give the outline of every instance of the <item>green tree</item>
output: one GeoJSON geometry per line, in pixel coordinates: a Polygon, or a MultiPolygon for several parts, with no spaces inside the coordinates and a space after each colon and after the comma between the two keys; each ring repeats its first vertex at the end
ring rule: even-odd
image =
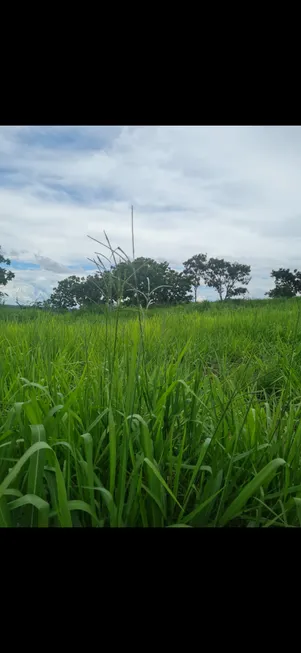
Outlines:
{"type": "Polygon", "coordinates": [[[275,287],[266,293],[265,294],[271,298],[278,298],[283,297],[290,298],[295,296],[301,292],[301,273],[296,269],[292,272],[288,269],[280,268],[277,270],[272,270],[271,275],[275,282],[275,287]]]}
{"type": "MultiPolygon", "coordinates": [[[[13,272],[8,270],[4,267],[2,267],[2,265],[6,265],[10,266],[11,262],[9,258],[5,258],[1,252],[1,245],[0,247],[0,286],[6,286],[8,282],[14,278],[16,276],[13,272]]],[[[7,296],[7,293],[3,292],[0,289],[0,302],[3,301],[4,296],[7,296]]]]}
{"type": "Polygon", "coordinates": [[[88,275],[87,278],[82,278],[80,284],[76,288],[76,296],[77,302],[80,307],[84,307],[93,306],[105,303],[107,301],[109,293],[107,291],[107,285],[105,282],[107,275],[105,274],[96,273],[93,275],[88,275]]]}
{"type": "Polygon", "coordinates": [[[118,263],[111,271],[114,282],[114,300],[118,294],[122,300],[131,305],[135,305],[140,304],[144,307],[154,304],[172,304],[190,301],[191,297],[189,293],[191,286],[191,281],[184,274],[171,269],[167,262],[158,262],[150,258],[139,257],[132,262],[129,261],[118,263]]]}
{"type": "Polygon", "coordinates": [[[197,254],[192,257],[183,263],[184,269],[184,274],[191,279],[191,284],[194,290],[194,297],[195,303],[197,300],[197,292],[199,285],[200,287],[200,282],[203,277],[203,273],[205,269],[207,258],[207,254],[197,254]]]}
{"type": "Polygon", "coordinates": [[[118,295],[116,281],[111,271],[107,270],[101,273],[97,272],[93,275],[89,275],[86,277],[80,277],[73,275],[66,278],[59,282],[57,287],[53,288],[53,292],[48,300],[44,304],[44,308],[65,309],[70,309],[77,306],[82,307],[86,307],[98,305],[107,302],[117,301],[118,295]]]}
{"type": "Polygon", "coordinates": [[[156,298],[158,303],[174,305],[186,303],[190,302],[192,300],[191,289],[191,279],[183,272],[178,272],[169,268],[166,272],[165,281],[166,283],[166,287],[163,286],[156,294],[156,298]]]}
{"type": "Polygon", "coordinates": [[[246,287],[251,280],[250,273],[250,266],[236,262],[232,263],[224,260],[225,259],[210,258],[205,267],[203,273],[203,278],[206,285],[213,288],[217,291],[221,301],[236,297],[240,295],[244,295],[247,291],[246,287]],[[244,284],[241,286],[236,284],[244,284]]]}
{"type": "Polygon", "coordinates": [[[84,277],[81,278],[74,275],[59,282],[57,287],[53,289],[53,292],[50,297],[48,301],[48,305],[52,308],[59,309],[67,309],[74,308],[78,303],[78,297],[80,294],[80,287],[85,279],[84,277]]]}

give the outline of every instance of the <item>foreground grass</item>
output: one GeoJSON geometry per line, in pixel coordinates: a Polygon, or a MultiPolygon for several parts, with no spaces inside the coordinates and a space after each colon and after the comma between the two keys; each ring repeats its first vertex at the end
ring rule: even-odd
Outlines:
{"type": "Polygon", "coordinates": [[[301,518],[301,476],[300,457],[301,433],[301,323],[298,302],[266,303],[235,310],[231,307],[201,312],[172,310],[151,313],[147,316],[69,316],[34,313],[34,319],[20,318],[7,312],[1,321],[0,342],[0,526],[299,526],[301,518]]]}

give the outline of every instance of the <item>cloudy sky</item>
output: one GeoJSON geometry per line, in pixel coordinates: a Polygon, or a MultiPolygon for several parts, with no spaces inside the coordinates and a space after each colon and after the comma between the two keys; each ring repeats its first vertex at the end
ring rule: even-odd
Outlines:
{"type": "MultiPolygon", "coordinates": [[[[168,260],[173,267],[180,268],[183,261],[199,252],[252,264],[252,280],[249,287],[251,297],[261,297],[273,285],[269,276],[272,267],[301,267],[301,127],[252,126],[94,127],[28,127],[17,127],[0,127],[0,244],[5,254],[11,258],[15,279],[7,285],[8,303],[46,298],[55,284],[70,274],[82,274],[94,268],[89,261],[97,247],[86,235],[103,240],[103,229],[107,232],[113,244],[131,253],[130,206],[134,204],[136,255],[168,260]]],[[[215,291],[200,288],[200,297],[216,298],[215,291]]]]}

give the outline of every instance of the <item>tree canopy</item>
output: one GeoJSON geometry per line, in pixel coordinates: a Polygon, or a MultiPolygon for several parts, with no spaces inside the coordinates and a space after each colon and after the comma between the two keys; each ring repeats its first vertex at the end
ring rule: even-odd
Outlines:
{"type": "Polygon", "coordinates": [[[247,286],[251,280],[250,273],[251,269],[250,266],[236,262],[232,263],[218,258],[210,258],[204,267],[202,274],[202,276],[206,285],[215,289],[219,296],[221,301],[230,299],[247,293],[247,286]]]}
{"type": "Polygon", "coordinates": [[[296,269],[292,272],[288,269],[280,268],[277,270],[272,270],[271,275],[275,282],[275,287],[266,293],[265,294],[271,298],[277,298],[284,297],[288,298],[293,297],[301,293],[301,273],[296,269]]]}
{"type": "Polygon", "coordinates": [[[184,273],[186,276],[191,278],[191,284],[194,290],[194,297],[195,303],[197,300],[197,291],[206,266],[207,259],[207,255],[201,253],[195,255],[183,263],[184,269],[184,273]]]}
{"type": "Polygon", "coordinates": [[[109,270],[99,270],[96,274],[81,278],[73,275],[59,282],[46,304],[54,308],[69,309],[78,306],[91,306],[97,304],[121,302],[126,305],[139,305],[147,307],[153,304],[176,304],[191,301],[191,280],[182,272],[178,272],[170,268],[167,262],[159,263],[150,258],[139,257],[132,262],[124,261],[118,263],[109,270]]]}
{"type": "Polygon", "coordinates": [[[152,304],[169,304],[184,303],[191,300],[191,296],[190,292],[191,286],[191,282],[182,272],[178,272],[170,268],[169,264],[165,261],[159,263],[150,258],[139,257],[132,262],[128,261],[119,263],[112,271],[113,277],[117,283],[120,295],[128,304],[135,305],[139,304],[146,307],[152,304]]]}
{"type": "Polygon", "coordinates": [[[82,284],[85,280],[84,276],[81,278],[74,275],[71,276],[61,281],[59,281],[57,287],[53,289],[53,292],[50,297],[46,304],[53,308],[60,309],[67,309],[76,307],[78,303],[78,295],[81,282],[82,284]]]}

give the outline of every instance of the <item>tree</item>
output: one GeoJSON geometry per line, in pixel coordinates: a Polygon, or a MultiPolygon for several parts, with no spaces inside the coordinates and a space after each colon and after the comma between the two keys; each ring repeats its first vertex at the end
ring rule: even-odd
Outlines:
{"type": "Polygon", "coordinates": [[[231,263],[222,259],[214,258],[210,258],[206,265],[202,274],[206,285],[215,289],[218,293],[221,301],[236,297],[240,295],[244,295],[247,291],[246,287],[252,278],[249,275],[251,270],[250,266],[236,262],[231,263]],[[244,284],[241,286],[237,286],[237,284],[244,284]]]}
{"type": "Polygon", "coordinates": [[[109,270],[102,273],[97,272],[93,275],[89,275],[81,278],[74,275],[68,277],[59,282],[57,287],[53,288],[53,292],[48,300],[45,301],[43,305],[46,308],[63,309],[71,309],[77,306],[84,307],[93,306],[114,300],[117,295],[116,288],[110,293],[110,286],[115,283],[113,276],[109,270]]]}
{"type": "Polygon", "coordinates": [[[74,308],[78,303],[78,296],[80,293],[80,285],[85,279],[84,277],[80,278],[74,275],[59,282],[57,287],[53,289],[53,292],[50,297],[47,303],[52,308],[61,309],[65,309],[74,308]]]}
{"type": "Polygon", "coordinates": [[[76,288],[75,295],[76,293],[76,300],[80,307],[86,307],[93,306],[105,303],[108,297],[107,286],[108,285],[104,282],[107,277],[106,273],[101,274],[97,272],[93,275],[88,275],[86,279],[82,278],[81,282],[76,288]]]}
{"type": "Polygon", "coordinates": [[[191,297],[189,293],[191,285],[191,281],[182,272],[180,273],[172,269],[166,261],[159,263],[150,258],[139,257],[132,262],[129,261],[118,263],[111,271],[114,282],[115,299],[116,293],[124,301],[131,305],[136,305],[140,304],[144,307],[148,307],[152,304],[172,304],[190,301],[191,297]]]}
{"type": "Polygon", "coordinates": [[[191,279],[191,284],[194,290],[194,297],[195,303],[197,300],[197,291],[200,284],[201,278],[203,278],[203,274],[205,267],[207,259],[207,254],[197,254],[192,257],[183,263],[184,269],[184,274],[191,279]]]}
{"type": "Polygon", "coordinates": [[[265,295],[271,298],[290,298],[296,296],[296,294],[291,288],[289,285],[280,285],[282,286],[277,286],[269,291],[269,292],[265,293],[265,295]]]}
{"type": "MultiPolygon", "coordinates": [[[[8,282],[14,278],[15,274],[11,271],[10,271],[3,267],[1,266],[4,264],[9,266],[11,263],[10,259],[4,257],[2,253],[1,252],[1,245],[0,247],[0,286],[6,286],[8,282]]],[[[3,300],[4,296],[7,296],[7,293],[0,291],[0,302],[3,300]]]]}
{"type": "Polygon", "coordinates": [[[101,269],[93,275],[89,275],[88,278],[71,276],[59,282],[48,300],[44,303],[45,307],[68,309],[78,305],[82,307],[105,303],[116,303],[121,302],[126,305],[141,305],[146,308],[153,304],[172,304],[183,303],[191,300],[190,290],[192,281],[184,274],[171,269],[167,262],[159,263],[149,258],[140,257],[132,262],[124,261],[118,263],[110,269],[101,269]]]}
{"type": "Polygon", "coordinates": [[[156,294],[157,301],[158,303],[175,305],[190,302],[192,298],[191,292],[191,279],[182,272],[178,272],[169,268],[166,272],[165,283],[166,281],[166,287],[163,286],[156,294]]]}
{"type": "Polygon", "coordinates": [[[123,261],[117,264],[111,271],[113,281],[112,286],[114,289],[114,299],[121,299],[132,305],[136,305],[140,304],[145,306],[150,302],[152,303],[158,300],[160,286],[166,284],[166,273],[169,266],[167,262],[159,263],[150,258],[139,257],[133,261],[123,261]]]}
{"type": "Polygon", "coordinates": [[[272,270],[271,276],[275,281],[275,288],[274,288],[266,293],[265,294],[271,298],[277,298],[284,297],[288,298],[293,297],[300,293],[301,293],[301,273],[296,269],[292,272],[288,269],[280,268],[277,270],[272,270]]]}

